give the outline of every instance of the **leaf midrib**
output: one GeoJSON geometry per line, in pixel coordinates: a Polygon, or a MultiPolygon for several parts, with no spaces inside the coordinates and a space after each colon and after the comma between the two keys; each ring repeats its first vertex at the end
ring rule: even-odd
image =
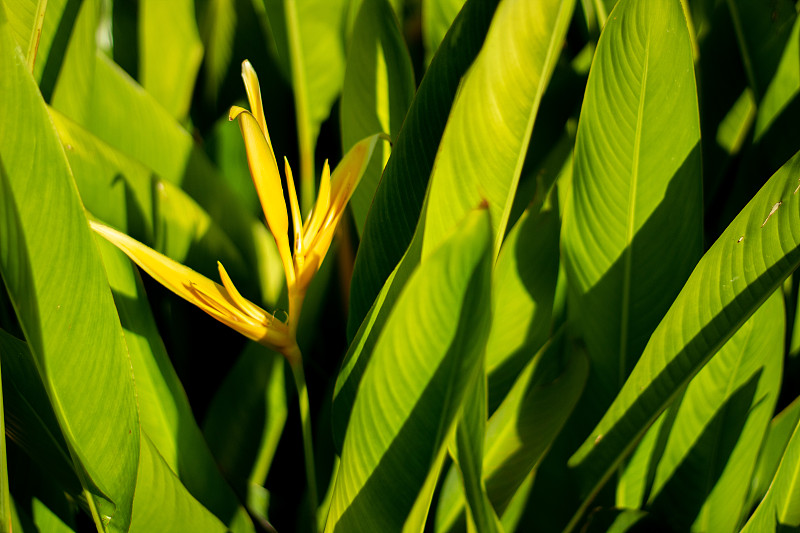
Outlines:
{"type": "Polygon", "coordinates": [[[618,364],[619,374],[618,391],[623,386],[627,376],[627,358],[629,323],[631,278],[632,262],[632,245],[635,232],[635,203],[639,176],[640,150],[643,124],[644,106],[648,73],[650,45],[650,30],[648,26],[645,42],[645,56],[637,115],[637,120],[633,151],[633,166],[631,174],[631,182],[628,201],[628,225],[626,239],[623,279],[619,358],[618,364]]]}

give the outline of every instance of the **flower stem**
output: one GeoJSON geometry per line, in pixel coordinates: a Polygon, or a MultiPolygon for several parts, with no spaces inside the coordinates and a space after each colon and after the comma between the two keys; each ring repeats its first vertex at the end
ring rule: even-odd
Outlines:
{"type": "Polygon", "coordinates": [[[298,394],[298,398],[302,429],[305,466],[307,480],[309,503],[311,510],[311,533],[317,533],[317,514],[318,500],[312,436],[309,403],[309,399],[303,367],[302,358],[299,348],[295,345],[292,356],[286,358],[289,360],[298,394]]]}

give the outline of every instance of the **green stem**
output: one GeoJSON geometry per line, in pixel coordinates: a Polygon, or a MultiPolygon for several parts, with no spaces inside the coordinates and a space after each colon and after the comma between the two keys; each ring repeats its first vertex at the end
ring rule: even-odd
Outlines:
{"type": "Polygon", "coordinates": [[[311,426],[309,399],[303,367],[302,358],[299,348],[295,345],[292,351],[292,356],[286,358],[289,360],[298,394],[298,398],[302,429],[305,466],[308,487],[309,503],[311,511],[311,527],[312,533],[317,533],[317,516],[318,500],[311,426]]]}
{"type": "Polygon", "coordinates": [[[300,162],[300,195],[301,211],[307,215],[313,206],[315,198],[314,163],[314,151],[309,110],[303,53],[296,4],[294,0],[285,0],[285,12],[295,105],[297,118],[298,143],[300,162]]]}

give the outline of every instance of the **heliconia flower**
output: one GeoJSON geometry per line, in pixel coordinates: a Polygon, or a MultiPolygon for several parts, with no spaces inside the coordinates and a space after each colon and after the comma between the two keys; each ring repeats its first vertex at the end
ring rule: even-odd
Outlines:
{"type": "Polygon", "coordinates": [[[294,236],[292,249],[289,242],[289,212],[285,203],[281,178],[265,119],[257,75],[247,60],[242,63],[242,73],[251,111],[234,105],[230,110],[229,120],[238,120],[245,144],[249,167],[268,226],[276,242],[285,272],[289,299],[288,321],[284,322],[243,297],[235,287],[222,265],[218,263],[222,286],[122,233],[95,221],[90,222],[92,229],[115,245],[146,272],[166,287],[213,317],[251,339],[282,353],[295,369],[300,361],[300,352],[297,346],[296,333],[300,310],[308,287],[328,251],[336,228],[350,198],[365,170],[379,138],[385,138],[383,134],[374,135],[359,142],[347,153],[332,174],[326,160],[322,173],[319,193],[314,207],[304,223],[301,216],[291,169],[285,157],[284,162],[294,236]]]}
{"type": "Polygon", "coordinates": [[[251,108],[251,112],[239,106],[230,107],[229,120],[238,120],[245,143],[249,166],[269,228],[275,239],[283,265],[288,285],[290,325],[294,325],[305,293],[314,275],[319,269],[331,243],[337,225],[353,192],[364,172],[378,140],[384,136],[380,134],[371,136],[354,145],[331,174],[328,162],[324,164],[320,182],[319,193],[312,211],[304,222],[301,215],[292,173],[288,160],[283,159],[294,235],[294,247],[292,252],[288,237],[288,211],[285,203],[281,178],[264,116],[258,78],[249,61],[245,60],[242,65],[242,75],[251,108]]]}

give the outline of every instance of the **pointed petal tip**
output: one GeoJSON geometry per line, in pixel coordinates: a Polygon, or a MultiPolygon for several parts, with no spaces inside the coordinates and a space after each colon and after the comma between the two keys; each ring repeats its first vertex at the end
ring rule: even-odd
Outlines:
{"type": "Polygon", "coordinates": [[[239,106],[230,106],[229,115],[229,121],[232,121],[236,119],[240,115],[243,113],[250,113],[246,109],[239,106]]]}

